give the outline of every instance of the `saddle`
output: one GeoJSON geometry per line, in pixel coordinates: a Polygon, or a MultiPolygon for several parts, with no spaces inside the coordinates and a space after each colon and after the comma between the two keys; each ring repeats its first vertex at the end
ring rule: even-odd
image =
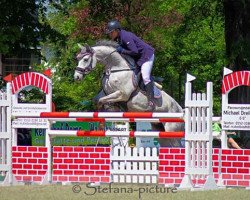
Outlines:
{"type": "MultiPolygon", "coordinates": [[[[129,56],[121,54],[124,59],[125,59],[128,64],[130,68],[130,69],[134,71],[133,81],[133,85],[134,85],[136,89],[138,87],[146,96],[146,90],[145,85],[143,81],[140,69],[140,67],[138,67],[133,59],[129,56]]],[[[162,95],[160,89],[156,87],[155,83],[154,85],[154,99],[150,99],[157,105],[160,105],[162,101],[162,95]]],[[[156,82],[162,82],[164,78],[158,77],[151,76],[151,81],[156,82]]],[[[132,98],[134,96],[133,92],[132,94],[132,98]]]]}

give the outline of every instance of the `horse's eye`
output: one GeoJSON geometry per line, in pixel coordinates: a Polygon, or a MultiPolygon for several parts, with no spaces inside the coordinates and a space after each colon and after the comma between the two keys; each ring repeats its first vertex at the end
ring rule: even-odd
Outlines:
{"type": "Polygon", "coordinates": [[[88,58],[85,58],[83,59],[85,63],[86,62],[88,61],[88,58]]]}

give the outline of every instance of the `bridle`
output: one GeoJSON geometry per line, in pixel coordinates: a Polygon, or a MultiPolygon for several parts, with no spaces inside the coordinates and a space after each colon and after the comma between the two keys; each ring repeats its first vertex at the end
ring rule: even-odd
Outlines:
{"type": "Polygon", "coordinates": [[[79,73],[83,75],[83,74],[87,74],[88,72],[92,70],[93,56],[94,52],[92,50],[91,52],[87,52],[83,53],[80,52],[77,56],[77,59],[80,60],[85,56],[88,55],[90,55],[91,59],[91,60],[88,66],[87,67],[83,69],[79,67],[78,68],[77,66],[75,70],[79,73]]]}
{"type": "MultiPolygon", "coordinates": [[[[92,68],[93,60],[94,50],[90,50],[92,51],[82,53],[80,52],[77,56],[77,60],[81,60],[84,56],[89,55],[90,55],[91,59],[90,63],[89,64],[86,68],[83,69],[79,67],[75,67],[77,68],[75,70],[79,73],[83,75],[83,74],[87,74],[89,72],[94,68],[92,68]]],[[[113,72],[128,71],[135,70],[135,68],[129,68],[127,69],[111,70],[110,69],[108,74],[109,74],[113,72]]],[[[113,51],[105,57],[102,59],[101,60],[101,61],[105,61],[114,53],[118,51],[116,50],[113,51]]],[[[128,60],[124,59],[129,63],[127,64],[130,64],[128,60]]]]}
{"type": "MultiPolygon", "coordinates": [[[[84,56],[89,55],[90,55],[91,59],[90,63],[89,64],[86,68],[83,69],[79,67],[75,67],[77,68],[75,69],[78,73],[82,74],[86,74],[90,71],[92,70],[93,58],[94,50],[91,50],[93,51],[82,53],[80,52],[77,56],[77,60],[81,60],[84,56]]],[[[104,61],[109,57],[115,52],[118,52],[115,50],[113,51],[108,55],[104,58],[100,60],[104,61]]]]}

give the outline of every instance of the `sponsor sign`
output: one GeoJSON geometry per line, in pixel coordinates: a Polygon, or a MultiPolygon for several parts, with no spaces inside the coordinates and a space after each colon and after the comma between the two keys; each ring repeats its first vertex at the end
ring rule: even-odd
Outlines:
{"type": "MultiPolygon", "coordinates": [[[[159,147],[158,139],[157,138],[149,137],[136,137],[136,147],[159,147]]],[[[136,125],[136,130],[139,131],[150,131],[152,130],[151,125],[150,123],[146,122],[137,122],[136,125]]]]}
{"type": "MultiPolygon", "coordinates": [[[[57,137],[53,137],[51,142],[53,147],[54,146],[79,146],[94,145],[98,144],[99,145],[109,145],[110,143],[110,138],[108,137],[90,137],[64,136],[59,136],[57,137]]],[[[56,122],[52,127],[53,130],[97,130],[99,124],[96,122],[56,122]]],[[[32,129],[31,133],[32,137],[32,146],[45,146],[45,129],[32,129]]],[[[111,125],[111,123],[106,123],[106,129],[108,129],[111,125]]]]}
{"type": "Polygon", "coordinates": [[[227,130],[249,130],[250,128],[250,105],[244,104],[228,104],[224,106],[222,110],[222,129],[227,130]]]}
{"type": "MultiPolygon", "coordinates": [[[[112,142],[112,147],[116,146],[120,146],[127,147],[129,142],[129,137],[113,137],[111,138],[112,142]]],[[[111,128],[110,130],[115,131],[129,131],[129,127],[126,123],[124,124],[115,124],[114,122],[114,124],[111,128]]]]}

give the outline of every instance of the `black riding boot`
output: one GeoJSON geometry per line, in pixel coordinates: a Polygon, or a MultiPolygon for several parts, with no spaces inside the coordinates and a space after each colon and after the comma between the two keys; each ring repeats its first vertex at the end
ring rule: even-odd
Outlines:
{"type": "Polygon", "coordinates": [[[149,101],[149,105],[151,108],[151,110],[154,110],[155,106],[154,99],[154,84],[152,81],[150,82],[146,85],[145,84],[146,94],[147,96],[149,101]]]}

